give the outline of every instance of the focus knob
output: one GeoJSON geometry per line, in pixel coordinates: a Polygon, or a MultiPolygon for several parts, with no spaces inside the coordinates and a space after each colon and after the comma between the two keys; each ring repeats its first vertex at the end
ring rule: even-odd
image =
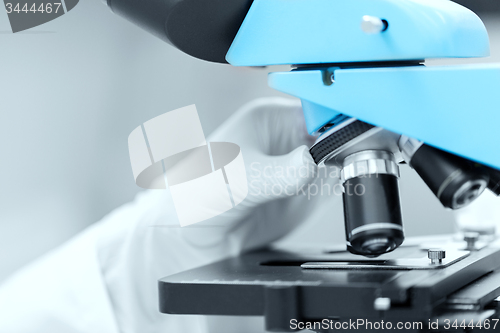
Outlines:
{"type": "Polygon", "coordinates": [[[428,253],[428,257],[431,261],[432,264],[435,264],[442,263],[442,260],[446,258],[446,253],[444,250],[438,249],[429,249],[428,253]]]}
{"type": "Polygon", "coordinates": [[[464,235],[464,240],[467,244],[467,250],[469,250],[471,251],[476,249],[476,244],[479,239],[480,235],[478,232],[466,232],[464,235]]]}

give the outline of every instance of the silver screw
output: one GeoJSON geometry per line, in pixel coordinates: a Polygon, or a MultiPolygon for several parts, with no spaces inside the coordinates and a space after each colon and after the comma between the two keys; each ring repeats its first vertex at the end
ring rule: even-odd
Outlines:
{"type": "Polygon", "coordinates": [[[446,254],[445,250],[439,249],[429,249],[428,252],[428,257],[431,261],[431,264],[441,264],[443,259],[447,258],[446,257],[446,254]]]}
{"type": "Polygon", "coordinates": [[[378,297],[380,298],[376,298],[374,302],[374,309],[378,311],[386,311],[390,309],[391,307],[391,299],[389,298],[378,297]]]}
{"type": "Polygon", "coordinates": [[[366,15],[362,17],[361,28],[365,33],[370,34],[375,34],[380,33],[387,29],[387,22],[377,17],[366,15]]]}
{"type": "Polygon", "coordinates": [[[479,233],[475,232],[467,232],[465,233],[464,234],[464,241],[466,241],[467,245],[467,250],[471,251],[476,249],[476,244],[479,239],[480,235],[479,233]]]}

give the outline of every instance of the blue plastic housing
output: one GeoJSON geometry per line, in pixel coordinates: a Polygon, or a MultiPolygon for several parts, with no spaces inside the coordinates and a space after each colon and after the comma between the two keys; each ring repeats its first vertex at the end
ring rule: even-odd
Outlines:
{"type": "Polygon", "coordinates": [[[498,145],[500,136],[500,64],[482,65],[428,67],[423,66],[380,68],[332,69],[335,74],[335,83],[327,86],[323,81],[323,74],[321,70],[308,70],[269,74],[269,85],[275,89],[307,101],[320,108],[304,108],[308,129],[311,133],[341,113],[384,128],[399,134],[404,134],[445,150],[500,169],[500,157],[498,145]]]}
{"type": "Polygon", "coordinates": [[[473,12],[449,0],[255,0],[225,58],[234,66],[263,66],[285,64],[307,65],[313,63],[316,67],[302,67],[291,72],[270,74],[269,83],[271,87],[301,99],[309,133],[314,134],[326,124],[337,124],[347,117],[354,117],[377,126],[418,139],[442,149],[500,169],[500,155],[498,151],[500,116],[500,65],[433,67],[417,66],[399,67],[397,62],[435,58],[463,58],[489,56],[489,39],[484,24],[473,12]],[[364,15],[372,16],[388,22],[387,30],[369,35],[360,27],[364,15]],[[363,67],[375,67],[371,62],[392,62],[392,67],[346,69],[339,63],[363,63],[363,67]],[[325,70],[334,73],[335,83],[327,82],[325,70]]]}
{"type": "Polygon", "coordinates": [[[309,64],[409,60],[420,60],[434,58],[484,57],[489,55],[489,39],[484,25],[476,14],[452,1],[446,0],[255,0],[248,13],[226,56],[226,61],[235,66],[260,66],[284,64],[309,64]],[[368,34],[362,31],[361,22],[364,15],[374,16],[388,21],[388,30],[377,34],[368,34]]]}

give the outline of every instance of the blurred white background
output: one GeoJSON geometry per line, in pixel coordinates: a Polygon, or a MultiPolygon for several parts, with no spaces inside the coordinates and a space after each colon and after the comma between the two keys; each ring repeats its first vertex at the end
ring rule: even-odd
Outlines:
{"type": "MultiPolygon", "coordinates": [[[[139,190],[134,183],[128,155],[127,138],[130,132],[140,124],[162,113],[196,103],[206,136],[242,104],[257,97],[283,95],[267,88],[267,70],[234,68],[228,65],[212,64],[189,57],[113,14],[98,0],[80,2],[77,7],[61,18],[25,32],[11,34],[6,12],[0,10],[0,119],[2,126],[0,133],[2,163],[0,167],[2,178],[0,196],[0,282],[16,269],[58,245],[90,224],[97,221],[112,209],[132,199],[139,190]]],[[[444,210],[414,172],[404,168],[401,188],[407,236],[449,232],[453,230],[453,214],[444,210]]],[[[328,216],[315,218],[312,226],[298,230],[292,237],[320,241],[343,241],[341,201],[332,199],[332,213],[328,216]]],[[[493,57],[481,61],[500,61],[500,17],[484,16],[493,42],[493,57]]]]}

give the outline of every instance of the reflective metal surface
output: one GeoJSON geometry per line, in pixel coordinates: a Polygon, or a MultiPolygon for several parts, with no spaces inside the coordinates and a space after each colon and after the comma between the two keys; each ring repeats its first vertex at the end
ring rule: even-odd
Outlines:
{"type": "Polygon", "coordinates": [[[301,268],[305,269],[354,270],[426,270],[441,269],[449,266],[469,256],[470,252],[468,251],[461,251],[453,249],[446,249],[446,258],[442,259],[442,262],[432,264],[429,260],[427,251],[421,251],[419,257],[406,257],[384,260],[379,258],[375,259],[365,258],[357,260],[347,260],[316,262],[307,262],[301,265],[301,268]]]}

